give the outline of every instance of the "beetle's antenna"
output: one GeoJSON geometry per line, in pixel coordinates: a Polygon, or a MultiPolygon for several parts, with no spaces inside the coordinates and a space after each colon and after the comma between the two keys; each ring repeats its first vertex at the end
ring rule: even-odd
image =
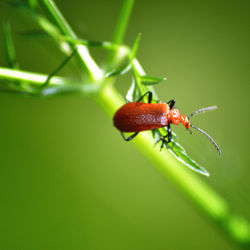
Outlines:
{"type": "Polygon", "coordinates": [[[188,118],[189,119],[193,116],[201,112],[203,112],[204,114],[204,112],[213,110],[219,108],[216,106],[211,106],[209,107],[203,108],[196,111],[189,115],[188,118]]]}
{"type": "Polygon", "coordinates": [[[209,139],[213,144],[217,150],[219,154],[220,155],[221,155],[221,151],[219,147],[212,137],[204,131],[203,130],[199,128],[194,126],[195,125],[190,124],[190,127],[196,129],[197,130],[209,138],[209,139]]]}

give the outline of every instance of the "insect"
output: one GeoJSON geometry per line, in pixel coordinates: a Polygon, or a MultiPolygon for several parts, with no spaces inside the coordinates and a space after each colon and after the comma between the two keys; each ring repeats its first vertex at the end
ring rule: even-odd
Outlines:
{"type": "Polygon", "coordinates": [[[189,123],[191,122],[188,120],[193,116],[199,113],[209,111],[217,108],[217,106],[213,106],[200,109],[192,113],[188,117],[181,114],[178,109],[174,108],[175,100],[171,100],[166,103],[152,103],[152,92],[148,91],[142,96],[141,96],[137,102],[133,102],[127,103],[120,108],[115,114],[113,119],[114,125],[117,129],[121,131],[121,135],[125,141],[130,141],[138,135],[141,131],[151,130],[163,127],[167,127],[167,134],[159,139],[162,141],[161,149],[165,143],[171,142],[172,136],[171,124],[177,125],[180,123],[188,130],[191,132],[189,128],[194,128],[206,136],[213,144],[217,150],[220,156],[221,155],[221,151],[219,147],[212,137],[202,130],[189,123]],[[148,103],[144,103],[140,101],[148,94],[148,103]],[[135,132],[127,138],[124,136],[124,132],[135,132]]]}

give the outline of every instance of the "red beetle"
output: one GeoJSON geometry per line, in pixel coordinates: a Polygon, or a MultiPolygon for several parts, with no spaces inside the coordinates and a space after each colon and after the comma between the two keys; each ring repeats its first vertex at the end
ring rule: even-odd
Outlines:
{"type": "Polygon", "coordinates": [[[151,130],[163,127],[167,127],[168,134],[160,138],[162,139],[162,148],[165,143],[169,143],[172,138],[172,133],[170,125],[171,123],[177,125],[180,123],[187,129],[193,128],[199,131],[209,138],[216,148],[221,155],[221,150],[214,140],[207,133],[200,129],[190,124],[189,120],[193,115],[210,110],[216,109],[218,106],[213,106],[197,110],[188,117],[180,113],[178,109],[174,108],[175,100],[171,100],[167,103],[152,103],[152,92],[148,91],[136,102],[127,103],[120,108],[115,114],[113,120],[116,128],[121,131],[122,136],[124,140],[129,141],[133,139],[138,133],[142,131],[151,130]],[[123,132],[134,132],[134,134],[127,138],[125,138],[123,132]],[[144,103],[140,101],[148,94],[148,103],[144,103]]]}

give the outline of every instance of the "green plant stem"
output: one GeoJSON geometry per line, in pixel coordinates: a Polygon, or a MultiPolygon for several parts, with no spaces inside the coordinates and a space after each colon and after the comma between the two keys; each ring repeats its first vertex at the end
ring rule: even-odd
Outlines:
{"type": "Polygon", "coordinates": [[[124,0],[123,3],[120,13],[120,14],[115,30],[113,38],[113,42],[116,44],[120,44],[122,41],[124,37],[127,26],[134,2],[134,0],[124,0]]]}
{"type": "Polygon", "coordinates": [[[68,23],[59,10],[53,0],[39,0],[39,3],[41,3],[46,11],[60,30],[63,35],[71,37],[76,39],[77,37],[75,33],[68,23]]]}
{"type": "MultiPolygon", "coordinates": [[[[135,0],[124,0],[123,3],[118,20],[117,24],[115,28],[114,35],[112,41],[115,44],[120,44],[123,40],[125,33],[129,20],[129,19],[132,9],[134,1],[135,0]]],[[[108,57],[107,63],[108,67],[114,62],[118,60],[117,59],[116,57],[120,54],[116,52],[118,51],[111,51],[108,57]]]]}
{"type": "MultiPolygon", "coordinates": [[[[205,214],[224,230],[228,236],[243,246],[250,246],[250,227],[247,221],[231,213],[227,204],[215,191],[206,184],[196,175],[187,169],[179,162],[167,151],[160,151],[159,148],[153,148],[154,142],[151,133],[145,132],[136,137],[133,141],[136,146],[152,163],[163,175],[166,178],[174,184],[185,196],[188,200],[195,204],[197,208],[205,214]]],[[[96,99],[96,100],[99,105],[111,119],[116,111],[124,102],[117,91],[109,85],[100,94],[96,99]]]]}
{"type": "Polygon", "coordinates": [[[15,69],[19,68],[19,66],[16,57],[14,42],[13,41],[11,31],[11,27],[9,22],[7,22],[3,24],[3,31],[4,45],[6,53],[7,62],[9,67],[11,68],[15,68],[15,69]]]}
{"type": "MultiPolygon", "coordinates": [[[[81,44],[74,46],[72,44],[68,44],[71,48],[73,51],[76,47],[77,49],[77,57],[80,64],[84,69],[86,69],[88,74],[93,82],[98,83],[103,79],[104,75],[103,71],[102,71],[91,56],[87,47],[86,46],[81,44]],[[94,74],[92,73],[95,72],[94,74]]],[[[39,2],[44,8],[44,9],[49,17],[53,20],[55,24],[60,31],[62,36],[70,37],[73,39],[77,39],[76,35],[67,22],[61,13],[58,9],[54,1],[50,0],[40,0],[39,2]]]]}
{"type": "MultiPolygon", "coordinates": [[[[0,79],[2,79],[10,81],[18,80],[25,81],[30,83],[42,85],[47,79],[48,76],[44,74],[41,74],[24,71],[20,70],[16,70],[2,67],[0,67],[0,79]]],[[[67,81],[62,77],[55,76],[50,79],[50,84],[53,85],[64,85],[69,83],[69,81],[67,81]]]]}
{"type": "MultiPolygon", "coordinates": [[[[79,93],[84,96],[89,96],[96,95],[96,93],[98,93],[100,87],[97,85],[91,84],[87,84],[83,85],[81,82],[77,81],[70,80],[66,78],[57,76],[50,77],[49,88],[42,93],[42,96],[47,96],[56,95],[62,93],[70,92],[70,93],[74,92],[79,93]],[[59,88],[59,91],[53,91],[53,88],[59,88]]],[[[46,81],[47,80],[49,75],[18,70],[1,67],[0,68],[0,79],[3,80],[10,82],[17,81],[21,81],[35,85],[42,86],[43,86],[46,81]]]]}

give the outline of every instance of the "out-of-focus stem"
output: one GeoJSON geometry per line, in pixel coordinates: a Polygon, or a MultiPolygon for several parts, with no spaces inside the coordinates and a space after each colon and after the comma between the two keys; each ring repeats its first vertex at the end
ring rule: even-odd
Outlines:
{"type": "MultiPolygon", "coordinates": [[[[85,45],[79,44],[81,45],[72,46],[74,45],[70,44],[69,45],[73,50],[77,47],[77,56],[78,60],[82,66],[86,69],[92,81],[98,83],[103,80],[104,75],[103,71],[99,67],[91,56],[88,49],[85,45]],[[94,74],[92,73],[95,72],[94,74]]],[[[57,7],[53,0],[41,0],[38,2],[40,2],[46,12],[54,22],[57,27],[60,31],[62,36],[70,37],[73,39],[77,39],[77,37],[75,33],[61,13],[57,7]]]]}

